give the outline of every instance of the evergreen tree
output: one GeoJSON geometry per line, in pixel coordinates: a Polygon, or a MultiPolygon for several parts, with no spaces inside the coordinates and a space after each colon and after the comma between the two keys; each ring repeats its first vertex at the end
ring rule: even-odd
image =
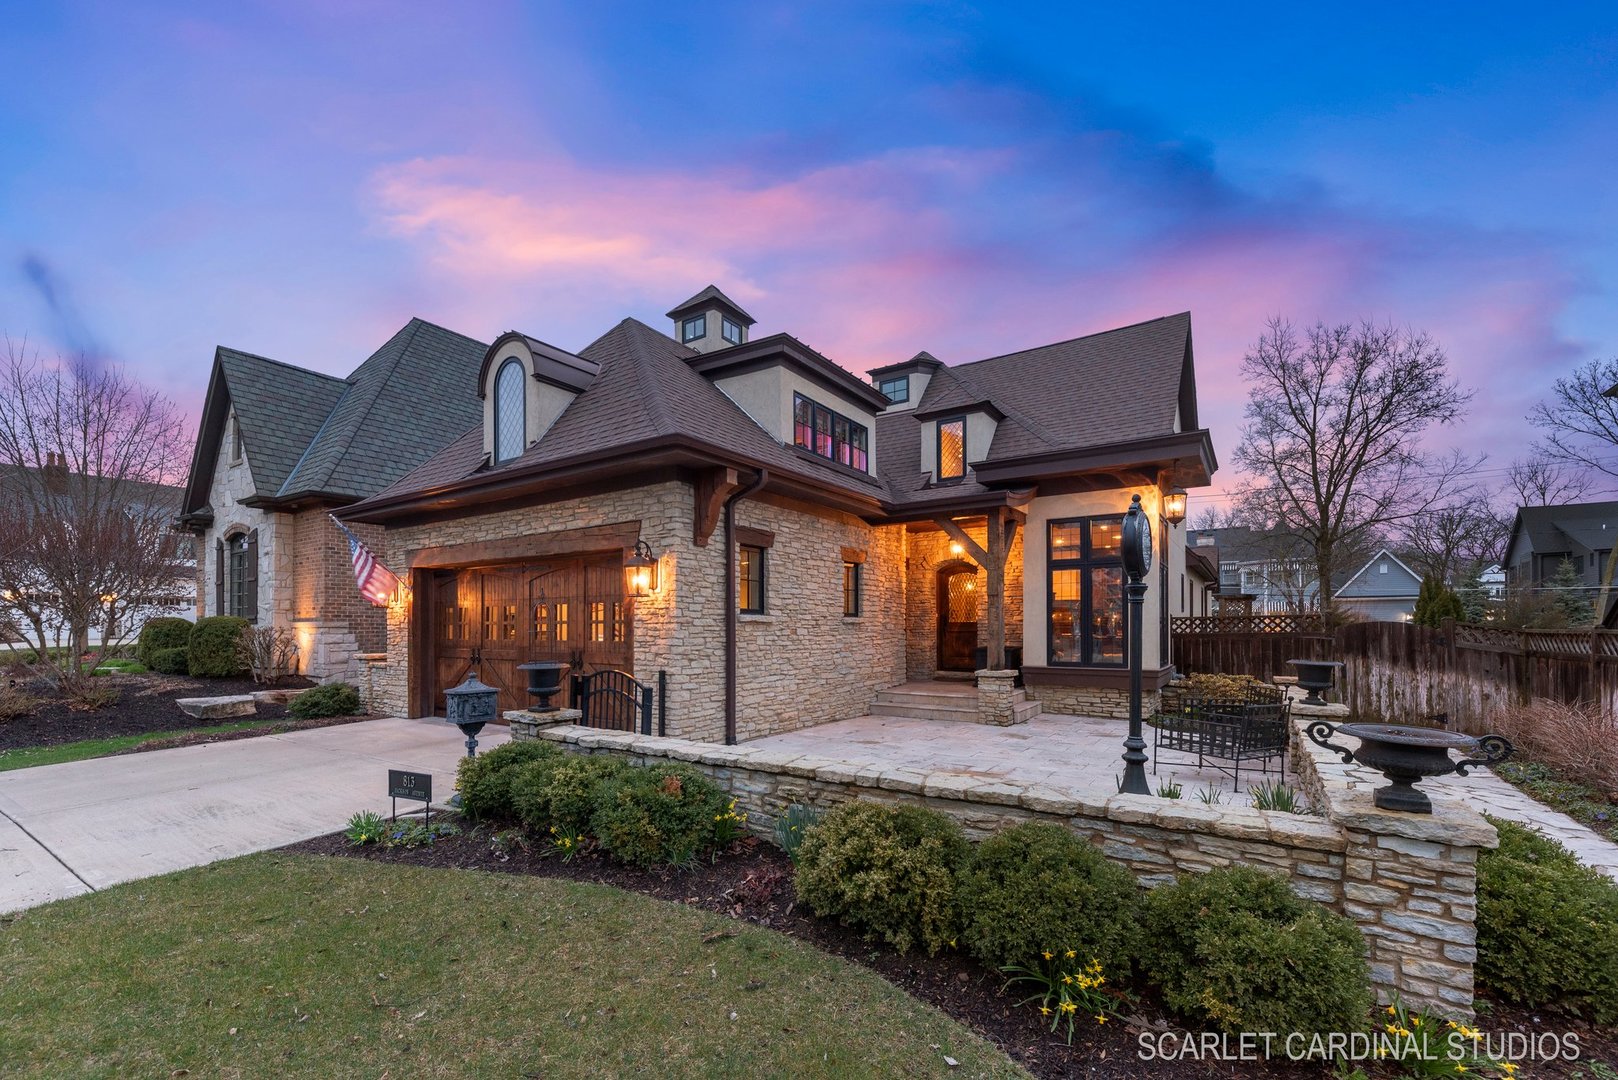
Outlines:
{"type": "Polygon", "coordinates": [[[1468,566],[1456,591],[1463,612],[1462,621],[1475,623],[1484,621],[1489,615],[1489,598],[1481,580],[1481,565],[1473,561],[1468,566]]]}
{"type": "Polygon", "coordinates": [[[1593,605],[1589,590],[1576,571],[1571,560],[1564,557],[1560,562],[1556,573],[1547,584],[1557,608],[1565,614],[1569,627],[1588,627],[1594,622],[1593,605]]]}
{"type": "Polygon", "coordinates": [[[1413,618],[1414,624],[1438,628],[1445,619],[1461,620],[1467,617],[1459,596],[1444,583],[1431,575],[1423,578],[1413,618]]]}

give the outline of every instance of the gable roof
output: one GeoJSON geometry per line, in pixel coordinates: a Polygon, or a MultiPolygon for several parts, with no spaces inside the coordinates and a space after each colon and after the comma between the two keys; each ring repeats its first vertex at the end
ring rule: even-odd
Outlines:
{"type": "Polygon", "coordinates": [[[256,491],[267,496],[280,490],[347,387],[344,380],[222,346],[216,352],[217,371],[240,426],[244,451],[256,491]]]}
{"type": "Polygon", "coordinates": [[[600,365],[600,374],[566,408],[541,438],[512,460],[491,467],[483,450],[481,420],[440,453],[378,495],[350,509],[360,514],[376,505],[449,484],[476,487],[480,483],[623,454],[674,439],[705,445],[768,468],[772,473],[803,478],[868,499],[880,499],[887,494],[880,480],[782,445],[687,362],[698,353],[634,319],[628,317],[577,354],[600,365]]]}
{"type": "Polygon", "coordinates": [[[1385,547],[1380,549],[1363,565],[1334,590],[1334,598],[1405,598],[1418,596],[1421,588],[1422,576],[1412,569],[1389,549],[1385,547]],[[1385,575],[1368,573],[1372,567],[1387,559],[1403,573],[1389,573],[1385,582],[1380,579],[1385,575]]]}
{"type": "Polygon", "coordinates": [[[935,371],[916,410],[920,416],[990,402],[1009,420],[998,427],[988,457],[993,461],[1170,435],[1176,431],[1176,410],[1182,432],[1196,428],[1190,314],[1184,312],[1128,326],[935,371]],[[1079,384],[1085,388],[1084,408],[1074,408],[1071,396],[1052,390],[1079,384]]]}
{"type": "Polygon", "coordinates": [[[446,441],[482,416],[474,377],[486,347],[473,340],[414,317],[345,380],[225,346],[217,347],[183,504],[183,514],[193,525],[207,520],[210,487],[228,416],[235,411],[256,499],[267,502],[317,495],[350,501],[376,492],[441,448],[446,441]]]}
{"type": "Polygon", "coordinates": [[[1581,553],[1609,550],[1618,545],[1618,501],[1520,507],[1514,519],[1511,535],[1502,562],[1507,566],[1515,562],[1520,542],[1526,541],[1530,553],[1581,553]]]}
{"type": "Polygon", "coordinates": [[[293,470],[276,492],[281,499],[316,493],[358,498],[381,490],[444,445],[446,436],[482,419],[482,408],[474,379],[487,348],[482,343],[414,317],[348,377],[345,390],[293,470]]]}

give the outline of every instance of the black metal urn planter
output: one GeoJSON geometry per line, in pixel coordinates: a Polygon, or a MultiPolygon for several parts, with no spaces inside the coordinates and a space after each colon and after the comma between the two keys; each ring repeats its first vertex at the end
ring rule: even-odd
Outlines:
{"type": "Polygon", "coordinates": [[[1446,775],[1452,771],[1464,777],[1470,767],[1493,764],[1505,760],[1515,749],[1503,736],[1490,734],[1477,738],[1434,728],[1366,723],[1334,725],[1322,719],[1309,722],[1305,732],[1316,744],[1340,754],[1345,763],[1356,762],[1382,772],[1392,783],[1374,791],[1374,804],[1380,809],[1425,814],[1433,812],[1430,798],[1413,786],[1425,777],[1446,775]],[[1359,738],[1360,744],[1356,751],[1327,740],[1335,733],[1359,738]],[[1470,756],[1458,761],[1451,759],[1449,750],[1458,750],[1470,756]]]}
{"type": "Polygon", "coordinates": [[[1313,706],[1323,706],[1327,704],[1322,694],[1332,686],[1335,672],[1345,666],[1340,661],[1324,661],[1297,659],[1291,659],[1286,662],[1297,671],[1298,686],[1308,692],[1301,704],[1313,706]]]}
{"type": "Polygon", "coordinates": [[[517,665],[517,670],[527,672],[528,681],[527,692],[535,701],[531,711],[542,712],[551,711],[550,698],[560,691],[562,678],[569,665],[559,661],[534,661],[517,665]]]}

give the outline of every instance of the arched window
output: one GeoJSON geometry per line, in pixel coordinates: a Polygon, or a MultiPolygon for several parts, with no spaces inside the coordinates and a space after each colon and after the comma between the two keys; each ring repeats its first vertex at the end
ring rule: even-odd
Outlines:
{"type": "Polygon", "coordinates": [[[494,460],[497,464],[511,460],[520,455],[525,447],[525,402],[524,367],[518,359],[508,359],[500,368],[495,381],[494,426],[494,460]]]}

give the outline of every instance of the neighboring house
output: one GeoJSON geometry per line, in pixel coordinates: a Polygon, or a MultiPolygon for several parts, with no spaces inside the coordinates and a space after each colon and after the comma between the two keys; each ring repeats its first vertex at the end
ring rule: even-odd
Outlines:
{"type": "Polygon", "coordinates": [[[1302,537],[1285,530],[1235,526],[1197,530],[1193,535],[1194,545],[1212,545],[1218,552],[1219,585],[1216,600],[1221,614],[1285,614],[1312,611],[1318,608],[1318,577],[1311,548],[1302,537]]]}
{"type": "Polygon", "coordinates": [[[1506,575],[1504,567],[1497,563],[1493,563],[1483,568],[1479,573],[1478,582],[1487,598],[1491,600],[1499,600],[1504,598],[1506,590],[1506,575]]]}
{"type": "Polygon", "coordinates": [[[1359,569],[1346,577],[1333,593],[1333,602],[1338,611],[1354,613],[1368,621],[1409,622],[1413,617],[1423,578],[1388,549],[1383,547],[1359,569]]]}
{"type": "Polygon", "coordinates": [[[1608,557],[1618,541],[1618,501],[1518,508],[1503,560],[1507,593],[1548,588],[1565,560],[1570,561],[1584,597],[1594,604],[1601,593],[1608,557]]]}
{"type": "Polygon", "coordinates": [[[1204,542],[1194,542],[1187,547],[1184,573],[1180,581],[1181,594],[1178,607],[1186,615],[1206,616],[1216,614],[1216,598],[1220,582],[1220,554],[1216,543],[1211,538],[1204,542]]]}
{"type": "MultiPolygon", "coordinates": [[[[356,654],[381,652],[385,648],[386,615],[359,596],[350,566],[349,546],[327,512],[375,494],[435,455],[483,415],[476,377],[487,347],[482,343],[414,318],[344,379],[224,347],[217,348],[178,527],[195,534],[200,552],[194,589],[198,615],[236,614],[258,625],[288,627],[296,634],[303,673],[319,678],[356,676],[356,654]]],[[[359,530],[374,539],[379,530],[359,530]]]]}
{"type": "Polygon", "coordinates": [[[1174,583],[1185,570],[1185,530],[1159,516],[1164,491],[1207,484],[1216,464],[1208,432],[1198,426],[1190,317],[1186,314],[949,367],[924,352],[859,379],[791,335],[752,336],[753,318],[712,285],[669,312],[674,336],[627,318],[575,355],[515,331],[497,338],[460,390],[481,397],[485,411],[451,445],[385,490],[338,512],[344,520],[379,531],[376,553],[408,583],[404,602],[388,608],[387,660],[371,672],[372,708],[408,717],[441,713],[445,693],[475,669],[508,709],[527,705],[519,662],[558,659],[584,671],[619,668],[651,683],[665,673],[667,734],[707,740],[737,740],[869,712],[877,693],[910,680],[969,679],[984,666],[1020,668],[1029,694],[1050,712],[1127,715],[1125,607],[1119,548],[1122,516],[1137,493],[1154,520],[1158,556],[1146,601],[1143,658],[1149,695],[1169,678],[1168,617],[1181,611],[1174,583]],[[638,548],[656,562],[655,584],[627,581],[625,562],[638,548]]]}
{"type": "MultiPolygon", "coordinates": [[[[65,459],[54,451],[47,451],[47,464],[41,469],[0,466],[0,496],[13,506],[38,504],[23,489],[53,495],[50,501],[64,507],[57,522],[85,521],[107,506],[119,506],[124,514],[160,527],[180,502],[181,490],[175,486],[126,480],[111,484],[103,477],[71,472],[65,459]]],[[[140,596],[103,595],[102,621],[89,629],[87,647],[126,640],[151,618],[167,616],[192,617],[196,561],[195,544],[185,536],[163,537],[162,567],[172,566],[172,576],[140,596]]],[[[0,593],[0,644],[33,644],[41,635],[51,647],[71,645],[69,631],[60,618],[59,598],[43,575],[31,568],[17,575],[21,581],[37,575],[36,596],[44,589],[48,603],[29,606],[43,615],[39,628],[30,624],[24,609],[11,604],[9,590],[0,593]]]]}

